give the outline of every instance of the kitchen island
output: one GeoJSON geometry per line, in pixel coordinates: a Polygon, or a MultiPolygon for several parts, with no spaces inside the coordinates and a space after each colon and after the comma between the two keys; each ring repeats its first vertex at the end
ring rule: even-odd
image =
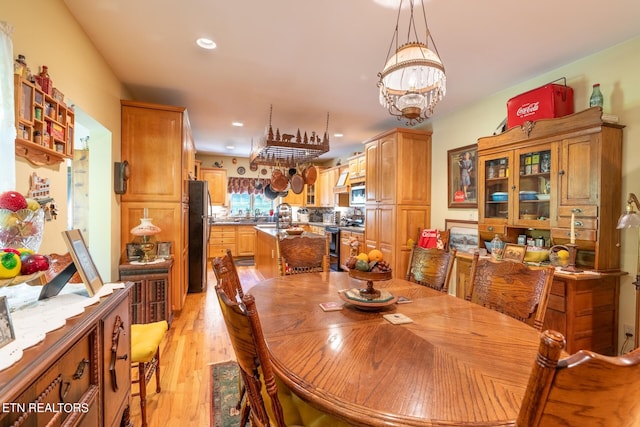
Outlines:
{"type": "MultiPolygon", "coordinates": [[[[278,233],[284,233],[284,230],[277,231],[275,224],[271,227],[263,225],[254,227],[257,231],[256,242],[256,249],[254,259],[255,267],[265,279],[273,278],[279,276],[277,248],[276,240],[278,237],[278,233]]],[[[320,236],[316,233],[305,232],[304,235],[313,235],[320,236]]],[[[299,238],[299,236],[287,236],[287,238],[299,238]]]]}

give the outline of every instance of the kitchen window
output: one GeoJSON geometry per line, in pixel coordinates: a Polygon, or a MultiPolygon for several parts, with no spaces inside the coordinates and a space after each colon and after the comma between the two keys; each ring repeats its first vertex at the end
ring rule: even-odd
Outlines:
{"type": "Polygon", "coordinates": [[[260,211],[262,215],[269,214],[273,207],[273,201],[267,198],[262,194],[236,193],[230,194],[230,212],[233,217],[241,214],[241,210],[243,215],[248,212],[252,217],[257,209],[260,211]]]}

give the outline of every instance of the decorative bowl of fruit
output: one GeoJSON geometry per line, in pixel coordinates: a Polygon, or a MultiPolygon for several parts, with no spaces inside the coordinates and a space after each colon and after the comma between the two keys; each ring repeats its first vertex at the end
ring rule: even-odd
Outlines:
{"type": "Polygon", "coordinates": [[[31,249],[25,248],[18,249],[10,248],[4,248],[0,250],[0,287],[25,283],[33,285],[42,285],[42,283],[36,279],[43,275],[45,271],[49,269],[50,264],[48,256],[34,253],[31,249]]]}
{"type": "Polygon", "coordinates": [[[348,259],[345,266],[348,268],[349,276],[355,279],[366,281],[368,287],[359,289],[360,295],[365,298],[372,299],[378,299],[381,295],[381,291],[374,289],[374,282],[389,280],[392,278],[392,272],[389,263],[383,259],[383,255],[381,251],[374,249],[367,253],[361,253],[348,259]]]}
{"type": "Polygon", "coordinates": [[[36,199],[26,198],[16,191],[6,191],[0,195],[0,248],[12,248],[17,249],[26,248],[31,250],[37,252],[42,241],[44,229],[44,211],[36,199]]]}

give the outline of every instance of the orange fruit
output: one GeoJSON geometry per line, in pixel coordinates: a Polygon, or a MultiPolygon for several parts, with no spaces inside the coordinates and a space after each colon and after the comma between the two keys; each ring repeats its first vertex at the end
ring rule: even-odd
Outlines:
{"type": "Polygon", "coordinates": [[[383,255],[381,251],[377,249],[373,249],[368,253],[368,257],[369,261],[376,261],[376,262],[384,260],[383,259],[383,255]]]}
{"type": "Polygon", "coordinates": [[[369,258],[367,254],[363,252],[362,252],[358,254],[356,258],[359,260],[362,260],[367,262],[367,263],[369,262],[369,258]]]}

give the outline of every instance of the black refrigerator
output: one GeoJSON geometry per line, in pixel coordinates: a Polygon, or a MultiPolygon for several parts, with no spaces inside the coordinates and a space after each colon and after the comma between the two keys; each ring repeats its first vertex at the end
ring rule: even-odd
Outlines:
{"type": "Polygon", "coordinates": [[[192,293],[205,291],[207,282],[207,255],[209,236],[209,211],[210,199],[207,181],[189,181],[189,277],[188,292],[192,293]]]}

